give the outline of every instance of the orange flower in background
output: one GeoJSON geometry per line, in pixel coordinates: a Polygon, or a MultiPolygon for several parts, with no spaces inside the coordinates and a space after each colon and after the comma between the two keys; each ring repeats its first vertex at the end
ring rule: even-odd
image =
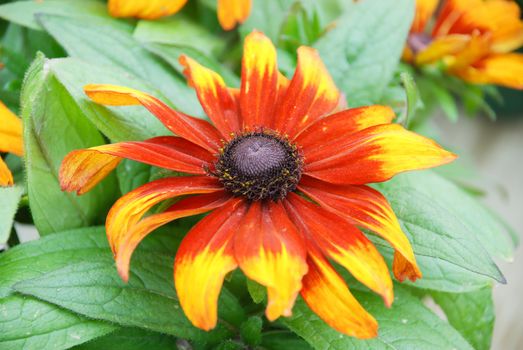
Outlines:
{"type": "Polygon", "coordinates": [[[429,64],[442,60],[448,72],[468,82],[480,84],[496,84],[518,89],[523,89],[523,55],[511,52],[523,45],[523,23],[520,19],[520,8],[514,1],[506,0],[447,0],[440,2],[436,0],[416,0],[416,14],[404,53],[404,60],[419,65],[429,64]],[[429,24],[434,15],[435,19],[431,30],[429,24]]]}
{"type": "Polygon", "coordinates": [[[299,47],[297,68],[291,81],[278,72],[275,46],[261,32],[253,32],[245,39],[240,89],[228,88],[219,75],[186,56],[180,58],[190,85],[195,89],[204,110],[212,123],[175,111],[153,96],[130,88],[108,85],[87,85],[84,92],[96,103],[111,106],[143,105],[177,136],[161,136],[141,142],[124,142],[73,151],[64,159],[60,172],[61,188],[82,194],[97,184],[125,158],[192,175],[160,179],[141,186],[120,198],[112,207],[106,221],[107,236],[114,254],[119,275],[127,282],[131,256],[140,241],[156,228],[179,218],[211,211],[188,232],[177,252],[174,265],[174,281],[181,305],[189,320],[196,326],[205,330],[215,327],[217,320],[217,301],[226,274],[239,267],[246,275],[268,289],[266,315],[269,320],[290,315],[298,292],[315,313],[336,330],[360,338],[371,338],[377,335],[377,322],[354,298],[345,282],[328,260],[333,260],[345,268],[359,281],[383,297],[386,305],[393,303],[393,284],[384,260],[370,241],[357,227],[369,229],[387,240],[395,250],[393,270],[397,280],[421,278],[411,246],[386,199],[366,183],[386,181],[400,172],[437,166],[451,161],[456,157],[432,141],[392,123],[394,112],[388,107],[375,105],[334,112],[339,104],[340,94],[315,49],[299,47]],[[145,215],[156,203],[185,196],[163,212],[145,215]]]}
{"type": "MultiPolygon", "coordinates": [[[[109,0],[108,4],[110,16],[117,17],[133,17],[150,20],[172,15],[181,10],[188,0],[109,0]]],[[[220,24],[224,30],[232,30],[237,24],[242,23],[248,18],[251,10],[252,0],[218,0],[217,5],[218,19],[220,24]]]]}
{"type": "MultiPolygon", "coordinates": [[[[21,156],[23,155],[22,130],[22,124],[20,119],[13,113],[0,101],[0,152],[11,153],[21,156]]],[[[0,186],[8,186],[13,184],[13,178],[11,173],[4,161],[0,157],[0,186]]]]}

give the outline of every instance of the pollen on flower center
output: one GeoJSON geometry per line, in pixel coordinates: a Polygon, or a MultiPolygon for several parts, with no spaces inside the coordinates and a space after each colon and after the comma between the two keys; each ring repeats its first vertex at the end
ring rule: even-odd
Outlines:
{"type": "Polygon", "coordinates": [[[286,197],[288,193],[294,191],[301,177],[302,165],[302,158],[297,148],[287,140],[271,132],[264,131],[262,132],[251,132],[237,136],[224,147],[216,164],[213,175],[218,177],[226,189],[235,195],[246,197],[250,202],[269,198],[275,201],[286,197]]]}

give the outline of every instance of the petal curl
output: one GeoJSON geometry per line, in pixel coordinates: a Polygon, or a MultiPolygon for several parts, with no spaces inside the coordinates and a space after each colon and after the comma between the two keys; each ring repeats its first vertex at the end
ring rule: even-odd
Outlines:
{"type": "Polygon", "coordinates": [[[361,305],[354,297],[343,279],[321,255],[317,253],[309,253],[308,262],[309,270],[303,279],[303,287],[301,291],[301,295],[309,307],[313,311],[324,321],[330,326],[336,330],[347,335],[363,339],[368,339],[377,336],[378,323],[361,305]]]}
{"type": "Polygon", "coordinates": [[[0,158],[0,186],[8,186],[13,185],[14,181],[13,182],[13,177],[11,172],[1,157],[0,158]]]}
{"type": "Polygon", "coordinates": [[[234,254],[240,267],[247,277],[267,287],[268,295],[268,304],[266,310],[266,315],[269,320],[274,320],[281,316],[290,316],[296,297],[302,286],[301,280],[307,271],[306,252],[302,241],[296,229],[288,217],[281,203],[256,201],[252,203],[234,239],[234,254]]]}
{"type": "Polygon", "coordinates": [[[221,26],[224,30],[231,30],[238,24],[242,24],[249,16],[251,11],[252,5],[252,0],[218,0],[217,9],[217,13],[219,22],[221,26]]]}
{"type": "Polygon", "coordinates": [[[153,138],[142,142],[124,142],[93,147],[88,149],[78,150],[69,153],[63,160],[59,175],[62,190],[75,191],[79,194],[83,194],[91,189],[114,169],[124,157],[125,158],[171,170],[201,175],[205,174],[205,168],[213,161],[213,156],[207,151],[182,138],[169,136],[153,138]]]}
{"type": "Polygon", "coordinates": [[[109,12],[111,16],[120,18],[131,17],[151,20],[171,15],[177,13],[186,4],[187,0],[109,0],[108,5],[109,12]]]}
{"type": "Polygon", "coordinates": [[[265,126],[269,124],[273,117],[275,108],[275,103],[278,98],[279,78],[280,74],[278,73],[276,50],[270,39],[266,37],[262,32],[254,31],[245,37],[242,65],[240,96],[240,107],[243,124],[243,128],[253,129],[265,126]]]}
{"type": "Polygon", "coordinates": [[[87,96],[100,105],[117,106],[142,105],[158,118],[165,126],[175,134],[204,148],[214,153],[221,147],[219,132],[209,123],[201,119],[195,118],[174,110],[158,99],[148,94],[137,90],[119,86],[103,84],[92,84],[84,86],[84,90],[87,96]]]}
{"type": "Polygon", "coordinates": [[[23,153],[22,128],[22,123],[20,118],[19,118],[12,112],[0,101],[0,152],[12,153],[22,157],[23,153]]]}
{"type": "Polygon", "coordinates": [[[188,80],[190,85],[194,87],[201,104],[205,112],[225,139],[229,140],[231,137],[231,133],[236,133],[240,130],[239,103],[233,93],[226,86],[221,76],[215,72],[201,65],[194,60],[182,54],[179,60],[181,65],[185,67],[184,73],[188,80]]]}
{"type": "Polygon", "coordinates": [[[510,54],[493,55],[482,60],[469,67],[454,71],[454,74],[467,81],[478,84],[493,84],[502,85],[510,88],[519,89],[523,89],[523,54],[518,54],[514,53],[510,54]]]}
{"type": "Polygon", "coordinates": [[[411,245],[406,236],[401,229],[397,218],[385,197],[375,190],[367,186],[343,185],[334,185],[304,176],[299,185],[299,189],[323,207],[344,218],[354,225],[360,226],[375,232],[389,242],[403,259],[394,262],[393,269],[396,278],[402,282],[406,277],[413,281],[422,276],[417,264],[411,245]]]}
{"type": "Polygon", "coordinates": [[[315,148],[305,152],[305,161],[304,174],[330,183],[347,184],[362,184],[385,181],[397,174],[405,171],[430,168],[447,163],[455,159],[455,155],[445,150],[433,141],[410,131],[397,124],[385,124],[367,128],[349,136],[323,142],[315,148]]]}
{"type": "Polygon", "coordinates": [[[115,258],[118,272],[122,279],[127,283],[129,276],[129,269],[131,257],[134,251],[141,241],[150,233],[159,227],[177,219],[207,212],[211,210],[225,205],[232,197],[220,190],[219,192],[200,195],[183,199],[170,207],[165,212],[151,215],[139,221],[131,227],[119,241],[119,243],[115,248],[115,258]]]}
{"type": "Polygon", "coordinates": [[[321,119],[312,124],[308,127],[296,137],[295,141],[306,153],[309,148],[315,148],[320,144],[326,141],[348,136],[348,135],[372,126],[390,123],[395,117],[394,111],[389,106],[374,105],[370,106],[348,109],[331,115],[321,119]]]}
{"type": "Polygon", "coordinates": [[[331,258],[347,269],[358,280],[372,290],[381,295],[386,305],[390,306],[393,300],[393,288],[388,269],[382,257],[371,242],[355,227],[337,215],[324,209],[317,205],[307,201],[292,192],[284,203],[289,215],[302,234],[312,240],[321,250],[327,256],[331,258]]]}
{"type": "Polygon", "coordinates": [[[222,187],[218,180],[209,177],[199,176],[194,176],[190,177],[174,177],[157,180],[146,184],[124,195],[113,205],[108,214],[106,222],[106,230],[110,246],[114,253],[123,239],[128,233],[152,207],[164,200],[188,194],[202,194],[220,191],[222,187]]]}
{"type": "Polygon", "coordinates": [[[215,210],[192,228],[182,242],[176,256],[174,266],[174,278],[176,290],[182,307],[186,316],[195,326],[205,330],[209,330],[215,327],[217,322],[217,304],[219,295],[225,275],[236,268],[237,264],[233,254],[232,238],[245,214],[247,206],[243,200],[237,198],[223,207],[215,210]]]}
{"type": "Polygon", "coordinates": [[[280,103],[276,109],[276,115],[274,121],[274,129],[279,131],[283,134],[287,134],[291,137],[321,117],[333,111],[338,105],[340,98],[340,93],[336,87],[334,82],[316,50],[305,46],[298,47],[298,61],[296,70],[292,79],[280,103]]]}

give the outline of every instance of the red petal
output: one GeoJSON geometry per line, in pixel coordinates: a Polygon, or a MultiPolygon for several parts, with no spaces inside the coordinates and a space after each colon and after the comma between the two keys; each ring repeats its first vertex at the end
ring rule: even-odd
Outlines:
{"type": "Polygon", "coordinates": [[[350,109],[342,111],[319,120],[307,128],[295,138],[295,142],[302,148],[304,153],[311,149],[315,148],[320,144],[324,143],[328,140],[334,140],[347,137],[351,134],[369,127],[382,124],[388,124],[394,119],[395,115],[394,111],[388,106],[373,105],[369,106],[350,109]]]}
{"type": "Polygon", "coordinates": [[[285,202],[287,211],[293,222],[304,236],[315,242],[325,254],[347,269],[357,279],[371,289],[382,296],[386,305],[390,306],[393,300],[393,288],[388,269],[383,259],[372,243],[355,227],[335,214],[329,212],[317,205],[307,201],[292,192],[285,202]]]}
{"type": "Polygon", "coordinates": [[[242,65],[242,70],[240,100],[240,106],[243,123],[243,128],[253,129],[269,125],[273,118],[276,100],[278,99],[279,75],[277,64],[276,50],[270,39],[260,32],[254,31],[245,38],[242,65]]]}
{"type": "Polygon", "coordinates": [[[296,229],[287,216],[284,209],[280,203],[258,201],[252,203],[234,239],[234,253],[240,267],[248,277],[267,287],[268,293],[268,303],[266,311],[266,315],[269,320],[274,320],[281,316],[290,316],[297,295],[301,287],[301,279],[307,271],[307,265],[305,259],[306,251],[296,229]]]}
{"type": "Polygon", "coordinates": [[[204,110],[225,139],[229,140],[231,137],[231,133],[236,133],[240,130],[239,109],[239,104],[235,96],[226,86],[221,76],[209,69],[204,67],[194,60],[184,55],[180,56],[180,62],[185,68],[184,72],[190,84],[196,91],[201,104],[204,110]]]}
{"type": "Polygon", "coordinates": [[[334,185],[305,176],[301,180],[298,188],[323,207],[344,218],[351,223],[373,231],[388,241],[404,259],[392,267],[397,279],[402,280],[407,277],[413,281],[422,276],[417,265],[411,245],[407,238],[401,229],[397,219],[387,200],[377,191],[367,186],[343,185],[334,185]]]}
{"type": "Polygon", "coordinates": [[[343,279],[321,255],[322,254],[309,253],[309,258],[307,259],[309,270],[303,279],[303,287],[301,291],[301,295],[310,308],[324,321],[330,326],[339,332],[362,339],[372,338],[377,336],[378,325],[376,321],[360,304],[354,297],[343,279]]]}
{"type": "Polygon", "coordinates": [[[311,176],[328,182],[342,184],[362,184],[385,181],[397,174],[405,171],[429,168],[448,163],[456,158],[455,155],[445,150],[433,141],[429,139],[409,131],[397,124],[386,124],[370,127],[348,136],[326,141],[309,150],[305,154],[305,162],[304,173],[311,176]]]}
{"type": "Polygon", "coordinates": [[[213,161],[214,157],[207,151],[182,138],[167,136],[150,139],[142,142],[124,142],[99,146],[71,152],[64,158],[59,174],[62,190],[75,191],[79,194],[83,194],[91,189],[116,167],[123,158],[131,159],[140,162],[172,170],[195,174],[205,174],[205,167],[213,161]]]}
{"type": "Polygon", "coordinates": [[[225,205],[232,197],[229,195],[222,191],[214,193],[201,195],[184,199],[176,203],[163,213],[151,215],[143,219],[132,226],[119,241],[119,245],[115,247],[115,258],[118,271],[122,279],[127,282],[129,275],[129,267],[132,254],[138,245],[146,236],[157,228],[179,218],[200,214],[225,205]]]}
{"type": "Polygon", "coordinates": [[[284,97],[276,109],[275,126],[274,128],[283,134],[287,134],[291,137],[308,125],[335,109],[340,99],[340,94],[316,50],[309,47],[302,46],[298,50],[298,62],[296,70],[284,97]]]}
{"type": "Polygon", "coordinates": [[[174,267],[174,277],[176,290],[182,307],[187,317],[195,326],[205,330],[209,330],[215,327],[217,322],[217,304],[219,295],[225,275],[236,268],[237,264],[233,255],[232,238],[245,214],[247,205],[240,199],[235,199],[227,205],[214,211],[195,225],[183,240],[176,255],[174,267]]]}
{"type": "Polygon", "coordinates": [[[141,91],[119,86],[91,84],[84,87],[85,93],[95,102],[104,105],[114,106],[143,105],[153,114],[170,130],[175,134],[204,148],[214,153],[221,147],[220,136],[218,132],[211,124],[206,121],[186,115],[171,108],[158,99],[141,91]]]}
{"type": "Polygon", "coordinates": [[[174,177],[157,180],[144,185],[128,193],[119,199],[113,206],[108,214],[106,222],[106,231],[111,248],[115,253],[122,240],[141,219],[147,211],[157,204],[164,200],[188,194],[199,194],[216,192],[221,190],[224,187],[214,178],[199,176],[194,176],[190,177],[174,177]]]}

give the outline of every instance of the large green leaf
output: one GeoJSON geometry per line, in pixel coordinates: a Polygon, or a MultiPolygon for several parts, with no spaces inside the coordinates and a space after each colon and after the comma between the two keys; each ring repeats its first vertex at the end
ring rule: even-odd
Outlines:
{"type": "Polygon", "coordinates": [[[240,27],[240,32],[243,38],[253,30],[259,30],[265,33],[273,42],[277,42],[280,31],[287,14],[291,6],[295,0],[275,0],[271,1],[253,1],[251,13],[249,17],[240,27]]]}
{"type": "MultiPolygon", "coordinates": [[[[132,27],[124,22],[96,17],[73,18],[62,16],[43,14],[38,16],[39,21],[43,26],[66,50],[70,56],[79,58],[93,65],[112,66],[117,66],[147,81],[151,81],[176,107],[186,113],[196,116],[203,116],[203,112],[197,100],[196,95],[193,90],[189,88],[184,79],[169,68],[166,64],[143,48],[132,36],[132,27]]],[[[90,81],[95,84],[100,81],[90,81]]]]}
{"type": "MultiPolygon", "coordinates": [[[[491,221],[489,217],[481,214],[482,209],[472,198],[449,181],[430,171],[415,173],[403,174],[377,187],[389,200],[404,230],[412,244],[424,277],[416,282],[412,286],[423,288],[454,292],[470,291],[491,283],[490,278],[503,282],[504,278],[488,253],[496,250],[509,252],[510,247],[506,242],[506,237],[500,227],[494,232],[489,231],[496,223],[491,221]]],[[[374,240],[381,246],[389,246],[379,240],[374,240]]]]}
{"type": "Polygon", "coordinates": [[[90,320],[48,303],[26,296],[13,295],[0,300],[0,348],[4,350],[60,350],[69,348],[107,334],[117,329],[117,326],[102,321],[90,320]]]}
{"type": "Polygon", "coordinates": [[[477,291],[459,294],[436,292],[431,293],[432,297],[445,313],[450,324],[456,329],[473,345],[476,350],[486,350],[490,349],[491,342],[495,318],[492,294],[492,288],[488,287],[477,291]]]}
{"type": "Polygon", "coordinates": [[[354,3],[337,22],[337,26],[317,41],[315,45],[338,86],[346,95],[348,104],[353,107],[372,103],[379,100],[392,77],[401,55],[402,51],[414,13],[414,0],[367,0],[354,3]]]}
{"type": "Polygon", "coordinates": [[[327,350],[366,350],[395,349],[399,350],[414,349],[434,350],[449,349],[472,350],[469,344],[463,339],[459,333],[424,306],[420,300],[414,297],[403,288],[395,285],[395,298],[392,306],[389,310],[383,305],[383,301],[373,294],[365,292],[354,292],[355,296],[365,308],[375,317],[379,324],[379,333],[377,338],[369,340],[359,340],[355,338],[345,336],[331,328],[313,313],[302,300],[298,301],[293,310],[293,316],[283,321],[291,330],[302,337],[312,346],[316,349],[327,350]]]}
{"type": "Polygon", "coordinates": [[[93,190],[82,196],[61,191],[58,178],[58,171],[64,157],[72,150],[104,144],[104,138],[89,122],[73,99],[48,69],[48,61],[40,55],[28,71],[23,88],[21,101],[24,130],[24,142],[28,192],[31,210],[35,224],[41,234],[45,234],[88,225],[102,221],[105,213],[115,197],[116,184],[114,176],[110,176],[93,190]]]}
{"type": "Polygon", "coordinates": [[[26,295],[30,295],[93,319],[99,319],[124,325],[144,328],[185,338],[209,341],[216,341],[230,335],[228,326],[239,325],[244,317],[244,312],[230,292],[224,288],[220,300],[220,316],[227,321],[228,327],[221,323],[212,333],[206,333],[193,327],[185,317],[179,305],[172,281],[172,252],[166,254],[166,242],[144,243],[133,257],[130,280],[128,284],[122,282],[116,272],[111,252],[107,244],[103,229],[92,228],[80,231],[55,234],[38,241],[16,247],[0,257],[0,285],[5,296],[12,289],[26,295]]]}
{"type": "Polygon", "coordinates": [[[74,348],[76,350],[99,350],[103,349],[112,350],[170,350],[177,349],[176,339],[171,336],[163,334],[148,331],[136,328],[122,328],[122,329],[88,343],[83,344],[74,348]]]}
{"type": "Polygon", "coordinates": [[[36,1],[30,0],[28,1],[19,1],[6,4],[0,6],[0,18],[34,29],[41,30],[42,28],[36,19],[36,15],[43,13],[68,16],[74,18],[89,16],[109,17],[107,10],[107,5],[99,1],[93,0],[56,0],[36,1]]]}
{"type": "Polygon", "coordinates": [[[166,100],[160,92],[141,79],[115,67],[94,66],[82,60],[73,58],[51,60],[48,64],[49,68],[72,96],[85,115],[97,128],[113,142],[136,140],[142,140],[161,135],[173,135],[158,119],[142,106],[116,107],[104,107],[93,102],[84,94],[83,87],[92,82],[119,85],[135,88],[154,95],[159,98],[166,100]]]}
{"type": "Polygon", "coordinates": [[[14,216],[17,210],[20,199],[23,192],[23,188],[16,186],[12,186],[10,187],[0,187],[0,245],[6,243],[9,238],[11,231],[13,223],[14,216]]]}

